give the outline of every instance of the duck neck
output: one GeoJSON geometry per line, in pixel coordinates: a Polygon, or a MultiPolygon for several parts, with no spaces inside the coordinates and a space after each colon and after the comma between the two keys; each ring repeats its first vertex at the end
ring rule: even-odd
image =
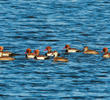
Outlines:
{"type": "Polygon", "coordinates": [[[103,54],[107,54],[109,52],[107,51],[103,54]]]}
{"type": "Polygon", "coordinates": [[[84,52],[89,50],[86,48],[85,47],[84,52]]]}
{"type": "Polygon", "coordinates": [[[30,54],[32,52],[26,52],[26,54],[30,54]]]}
{"type": "Polygon", "coordinates": [[[56,53],[55,52],[54,57],[57,57],[59,55],[56,53]]]}
{"type": "Polygon", "coordinates": [[[69,47],[66,48],[67,50],[71,48],[69,47]]]}
{"type": "Polygon", "coordinates": [[[53,51],[49,50],[48,49],[48,53],[51,53],[53,51]]]}
{"type": "Polygon", "coordinates": [[[36,55],[39,56],[39,52],[37,52],[36,55]]]}

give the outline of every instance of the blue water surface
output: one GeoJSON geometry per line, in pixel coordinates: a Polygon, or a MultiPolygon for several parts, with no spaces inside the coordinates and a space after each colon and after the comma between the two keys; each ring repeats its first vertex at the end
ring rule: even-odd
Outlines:
{"type": "Polygon", "coordinates": [[[0,45],[5,47],[5,50],[7,50],[21,55],[15,56],[16,60],[12,61],[0,61],[0,100],[110,100],[110,59],[106,59],[102,58],[102,54],[100,52],[104,46],[110,48],[110,0],[0,0],[0,45]],[[57,50],[60,54],[60,56],[63,56],[69,59],[69,62],[65,63],[59,62],[53,62],[53,58],[46,60],[42,60],[26,59],[24,53],[27,48],[31,48],[32,50],[39,49],[41,52],[41,54],[45,54],[44,50],[46,46],[51,46],[53,50],[57,50]],[[91,49],[97,50],[101,55],[88,55],[81,53],[77,53],[65,54],[64,48],[65,44],[69,44],[73,47],[82,50],[84,46],[87,46],[91,49]]]}

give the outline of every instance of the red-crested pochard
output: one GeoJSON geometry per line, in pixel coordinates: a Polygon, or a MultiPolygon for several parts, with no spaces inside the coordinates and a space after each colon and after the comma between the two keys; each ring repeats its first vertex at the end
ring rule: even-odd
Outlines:
{"type": "Polygon", "coordinates": [[[70,45],[66,44],[68,45],[65,45],[64,49],[66,49],[66,52],[71,53],[77,52],[81,52],[81,51],[75,48],[71,48],[70,45]]]}
{"type": "MultiPolygon", "coordinates": [[[[4,49],[4,47],[2,46],[0,46],[0,53],[3,53],[2,54],[2,56],[10,56],[15,55],[11,52],[7,51],[3,51],[4,49]]],[[[1,55],[1,54],[0,54],[0,55],[1,55]]]]}
{"type": "Polygon", "coordinates": [[[4,57],[0,57],[0,60],[5,61],[11,61],[16,59],[11,57],[5,56],[4,57]]]}
{"type": "Polygon", "coordinates": [[[58,56],[58,55],[55,51],[54,56],[54,61],[57,62],[57,61],[64,62],[68,62],[68,59],[67,58],[59,57],[58,56]]]}
{"type": "Polygon", "coordinates": [[[40,53],[40,51],[38,49],[34,51],[35,55],[36,55],[35,58],[35,59],[39,60],[43,60],[48,59],[48,57],[43,55],[39,55],[40,53]]]}
{"type": "Polygon", "coordinates": [[[26,58],[29,58],[27,59],[31,58],[35,58],[35,53],[31,53],[31,49],[30,48],[26,49],[25,55],[26,53],[26,58]]]}
{"type": "Polygon", "coordinates": [[[94,50],[89,50],[87,46],[85,47],[84,48],[84,52],[82,53],[87,54],[98,54],[100,53],[94,50]]]}
{"type": "Polygon", "coordinates": [[[108,52],[108,48],[104,47],[102,51],[100,52],[104,52],[103,57],[106,58],[110,58],[110,53],[108,52]]]}
{"type": "Polygon", "coordinates": [[[48,45],[44,51],[48,51],[46,54],[46,56],[54,56],[54,53],[57,53],[59,55],[57,51],[52,51],[52,48],[49,46],[48,45]]]}

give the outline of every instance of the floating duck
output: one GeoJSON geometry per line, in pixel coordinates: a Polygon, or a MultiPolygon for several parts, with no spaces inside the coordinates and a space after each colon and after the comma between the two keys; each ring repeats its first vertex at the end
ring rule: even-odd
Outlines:
{"type": "Polygon", "coordinates": [[[11,61],[16,59],[11,57],[6,56],[8,57],[5,56],[4,57],[0,57],[0,60],[5,61],[11,61]]]}
{"type": "Polygon", "coordinates": [[[84,52],[82,53],[87,54],[98,54],[100,53],[94,50],[89,50],[87,46],[85,47],[84,48],[84,52]]]}
{"type": "Polygon", "coordinates": [[[52,51],[52,48],[49,46],[48,45],[44,51],[49,51],[45,54],[48,56],[54,56],[54,53],[57,53],[59,55],[57,51],[52,51]]]}
{"type": "Polygon", "coordinates": [[[100,52],[104,52],[103,57],[106,58],[110,58],[110,53],[108,52],[108,48],[104,47],[102,51],[100,52]]]}
{"type": "Polygon", "coordinates": [[[54,53],[54,61],[57,62],[57,61],[64,62],[68,62],[68,59],[66,58],[60,57],[59,58],[57,53],[54,53]]]}
{"type": "Polygon", "coordinates": [[[27,49],[26,50],[25,55],[26,53],[26,58],[30,59],[31,58],[35,58],[36,54],[35,56],[35,53],[31,53],[31,49],[29,48],[27,49]]]}
{"type": "Polygon", "coordinates": [[[40,51],[38,49],[34,51],[35,56],[36,54],[35,59],[39,60],[43,60],[48,59],[48,57],[43,55],[39,55],[40,53],[40,51]]]}
{"type": "Polygon", "coordinates": [[[66,49],[66,52],[71,53],[77,52],[81,52],[81,51],[75,48],[71,48],[70,45],[66,44],[68,45],[65,45],[64,49],[66,49]]]}
{"type": "Polygon", "coordinates": [[[0,46],[0,57],[2,53],[2,56],[12,56],[15,55],[11,52],[7,51],[3,51],[4,49],[4,47],[2,46],[0,46]]]}

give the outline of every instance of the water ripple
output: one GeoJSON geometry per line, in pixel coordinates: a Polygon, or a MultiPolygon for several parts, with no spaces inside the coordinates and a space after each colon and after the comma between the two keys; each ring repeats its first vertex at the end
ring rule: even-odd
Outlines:
{"type": "Polygon", "coordinates": [[[85,1],[79,0],[56,0],[58,1],[52,0],[37,0],[38,1],[32,0],[18,0],[20,1],[12,0],[13,1],[5,0],[1,0],[0,3],[0,35],[1,36],[0,41],[0,45],[4,46],[6,50],[19,54],[18,56],[15,56],[16,60],[14,61],[0,61],[0,100],[61,100],[87,100],[91,99],[100,100],[98,99],[109,100],[110,89],[109,83],[110,75],[110,70],[109,65],[110,59],[103,59],[102,56],[104,54],[96,55],[88,55],[81,53],[75,53],[65,54],[65,50],[63,50],[65,44],[69,44],[73,47],[82,50],[84,46],[88,46],[91,49],[98,50],[96,51],[100,52],[104,46],[110,48],[109,38],[110,34],[109,30],[110,28],[110,9],[109,11],[110,6],[110,2],[106,0],[90,0],[92,1],[86,0],[85,1]],[[24,53],[27,48],[32,48],[32,51],[39,48],[41,54],[45,54],[44,50],[46,46],[52,46],[52,50],[57,50],[60,54],[60,56],[63,56],[69,59],[69,62],[66,63],[58,62],[57,63],[53,61],[53,58],[43,61],[36,60],[32,59],[26,59],[24,53]]]}

